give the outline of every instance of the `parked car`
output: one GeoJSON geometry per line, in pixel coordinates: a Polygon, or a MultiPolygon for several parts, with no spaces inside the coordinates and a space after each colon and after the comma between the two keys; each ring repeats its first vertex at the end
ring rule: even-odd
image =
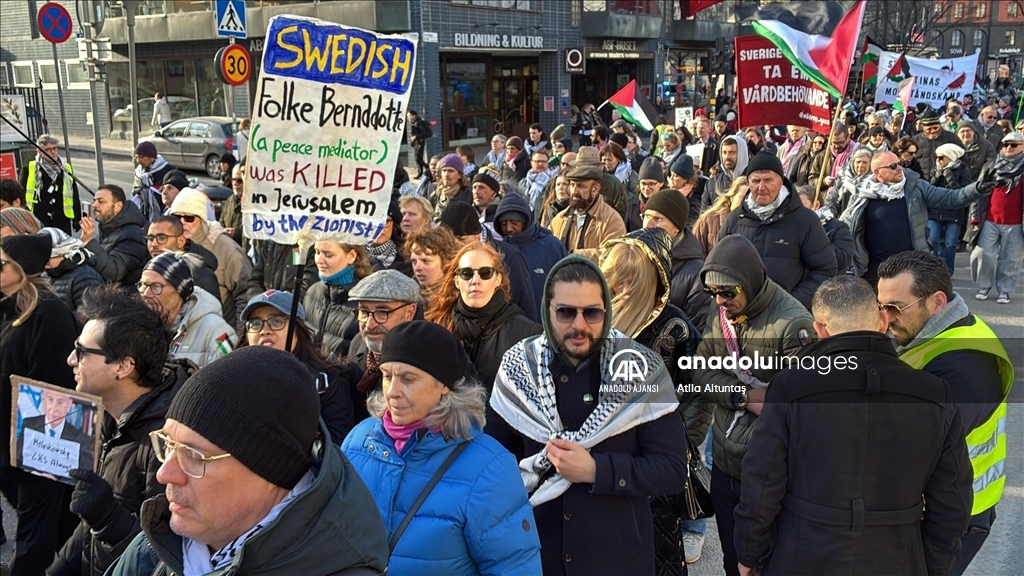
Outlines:
{"type": "Polygon", "coordinates": [[[216,217],[219,218],[221,211],[222,203],[233,195],[233,190],[223,186],[205,186],[202,190],[204,194],[208,197],[213,205],[216,217]]]}
{"type": "MultiPolygon", "coordinates": [[[[194,99],[186,97],[176,96],[168,96],[167,98],[171,108],[172,114],[172,121],[175,120],[192,117],[196,114],[196,104],[194,99]]],[[[151,121],[155,102],[153,97],[139,99],[139,107],[141,111],[140,122],[141,126],[147,127],[151,121]]],[[[112,117],[114,124],[121,123],[130,125],[132,116],[132,104],[130,103],[124,108],[119,108],[113,113],[112,117]]]]}
{"type": "Polygon", "coordinates": [[[180,168],[204,170],[211,178],[220,179],[222,175],[219,160],[222,155],[233,150],[234,129],[231,117],[205,116],[178,120],[157,131],[151,136],[140,138],[140,142],[152,142],[163,157],[170,163],[180,168]]]}

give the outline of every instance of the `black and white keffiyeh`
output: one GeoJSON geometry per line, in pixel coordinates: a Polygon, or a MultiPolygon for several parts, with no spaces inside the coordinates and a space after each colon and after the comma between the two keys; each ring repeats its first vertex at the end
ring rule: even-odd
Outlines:
{"type": "MultiPolygon", "coordinates": [[[[558,413],[555,385],[549,366],[557,353],[546,336],[540,335],[520,341],[506,353],[499,368],[490,402],[491,407],[513,428],[534,441],[543,444],[556,437],[579,444],[589,449],[605,440],[670,413],[679,408],[673,384],[661,357],[613,328],[597,357],[602,367],[601,386],[597,405],[578,431],[566,431],[558,413]],[[641,384],[612,382],[612,361],[620,351],[629,349],[638,353],[647,361],[648,375],[641,384]]],[[[571,482],[556,473],[540,482],[552,466],[545,449],[520,461],[519,467],[532,507],[557,498],[571,486],[571,482]]]]}

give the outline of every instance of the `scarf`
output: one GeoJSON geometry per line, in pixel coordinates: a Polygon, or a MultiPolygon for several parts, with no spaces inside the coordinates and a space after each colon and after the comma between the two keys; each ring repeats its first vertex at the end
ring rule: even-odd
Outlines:
{"type": "Polygon", "coordinates": [[[945,308],[930,318],[910,343],[905,346],[897,346],[897,352],[901,354],[929,340],[947,329],[953,324],[970,315],[968,307],[959,294],[954,293],[954,297],[945,308]]]}
{"type": "Polygon", "coordinates": [[[822,225],[826,224],[827,222],[835,217],[831,207],[827,206],[818,209],[814,212],[817,214],[822,225]]]}
{"type": "Polygon", "coordinates": [[[385,410],[382,417],[383,426],[386,432],[394,441],[396,450],[400,453],[409,440],[417,431],[423,427],[423,422],[422,420],[406,425],[401,425],[395,424],[390,415],[390,410],[385,410]]]}
{"type": "Polygon", "coordinates": [[[771,217],[781,204],[789,195],[788,189],[784,185],[775,200],[767,206],[759,206],[753,199],[753,195],[748,193],[744,200],[746,208],[762,221],[764,221],[771,217]]]}
{"type": "Polygon", "coordinates": [[[326,284],[334,286],[342,286],[353,283],[354,279],[355,269],[353,265],[349,265],[332,275],[326,276],[318,274],[319,278],[326,284]]]}
{"type": "Polygon", "coordinates": [[[472,308],[466,305],[460,298],[456,301],[452,311],[452,317],[454,325],[453,333],[462,343],[470,358],[475,359],[480,345],[485,335],[503,326],[508,319],[515,315],[515,311],[505,300],[505,293],[499,288],[486,305],[480,308],[472,308]]]}
{"type": "Polygon", "coordinates": [[[373,257],[385,268],[390,268],[397,257],[397,248],[393,240],[391,239],[380,245],[374,245],[371,243],[366,246],[367,252],[373,257]]]}
{"type": "Polygon", "coordinates": [[[380,368],[380,355],[369,350],[365,356],[366,370],[356,386],[357,390],[362,394],[366,394],[372,389],[376,388],[382,381],[382,372],[380,368]]]}
{"type": "Polygon", "coordinates": [[[315,478],[312,470],[310,470],[281,501],[272,508],[265,517],[261,520],[251,529],[212,554],[206,545],[192,540],[186,537],[182,537],[183,565],[184,576],[203,576],[226,568],[230,566],[246,541],[275,520],[287,506],[312,487],[315,478]]]}
{"type": "Polygon", "coordinates": [[[632,172],[632,168],[628,162],[623,162],[618,165],[614,171],[614,175],[619,181],[628,186],[630,176],[632,172]]]}
{"type": "MultiPolygon", "coordinates": [[[[724,308],[719,307],[719,320],[727,350],[730,356],[737,360],[734,371],[737,377],[743,385],[759,389],[767,388],[767,384],[762,382],[752,375],[749,370],[740,368],[738,360],[741,354],[738,337],[732,320],[729,319],[724,308]]],[[[743,409],[734,411],[733,418],[724,436],[728,438],[736,424],[747,410],[743,409]]]]}
{"type": "Polygon", "coordinates": [[[789,168],[793,160],[799,153],[807,140],[807,136],[795,141],[790,141],[789,146],[786,150],[782,160],[783,172],[787,173],[789,172],[789,168]]]}
{"type": "Polygon", "coordinates": [[[93,256],[93,253],[85,248],[84,244],[80,240],[69,235],[61,229],[55,228],[45,228],[44,231],[50,234],[52,243],[51,258],[58,257],[62,257],[76,266],[83,264],[93,256]]]}
{"type": "Polygon", "coordinates": [[[834,160],[830,176],[835,179],[839,173],[840,174],[854,151],[856,150],[857,146],[856,142],[850,140],[844,152],[836,153],[833,148],[829,150],[834,160]]]}
{"type": "MultiPolygon", "coordinates": [[[[58,177],[61,173],[61,169],[60,167],[65,165],[64,159],[58,155],[56,155],[57,164],[52,164],[37,153],[36,158],[36,164],[37,170],[41,170],[47,174],[51,182],[55,182],[58,177]]],[[[37,173],[37,182],[40,181],[37,173]]]]}
{"type": "Polygon", "coordinates": [[[556,472],[540,482],[553,466],[547,456],[546,443],[554,437],[577,443],[589,449],[612,437],[671,413],[678,408],[673,383],[660,356],[612,327],[599,352],[600,366],[611,366],[611,362],[618,353],[629,350],[645,359],[649,374],[640,390],[626,385],[611,387],[612,370],[601,370],[601,390],[597,405],[578,431],[566,431],[559,415],[554,381],[549,368],[558,354],[544,334],[522,340],[507,351],[496,377],[490,404],[497,414],[524,436],[545,446],[539,452],[520,460],[519,469],[533,507],[557,498],[570,488],[571,483],[556,472]]]}
{"type": "Polygon", "coordinates": [[[893,184],[882,183],[871,177],[861,181],[856,189],[855,193],[867,199],[882,199],[888,201],[898,200],[904,196],[904,189],[906,182],[906,176],[900,182],[893,184]]]}

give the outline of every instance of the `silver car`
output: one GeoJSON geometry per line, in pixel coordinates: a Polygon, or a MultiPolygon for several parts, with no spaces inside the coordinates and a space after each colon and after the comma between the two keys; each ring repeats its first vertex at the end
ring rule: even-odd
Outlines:
{"type": "Polygon", "coordinates": [[[179,168],[204,170],[212,178],[218,179],[222,177],[220,163],[220,159],[223,154],[232,152],[234,131],[231,117],[205,116],[178,120],[157,131],[151,136],[140,138],[140,142],[152,142],[166,161],[179,168]]]}

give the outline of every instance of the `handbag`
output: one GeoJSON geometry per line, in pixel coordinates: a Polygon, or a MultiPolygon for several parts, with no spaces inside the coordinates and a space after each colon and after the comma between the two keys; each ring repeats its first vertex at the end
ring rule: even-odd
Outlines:
{"type": "Polygon", "coordinates": [[[710,492],[711,480],[710,473],[705,466],[700,453],[700,448],[689,445],[687,453],[687,477],[682,497],[680,514],[684,518],[693,520],[711,517],[715,514],[710,492]]]}

